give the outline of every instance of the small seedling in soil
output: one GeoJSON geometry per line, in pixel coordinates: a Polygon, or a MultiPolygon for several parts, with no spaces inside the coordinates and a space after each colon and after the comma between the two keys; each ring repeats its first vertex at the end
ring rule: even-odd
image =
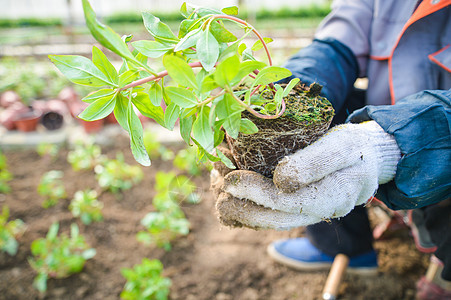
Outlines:
{"type": "Polygon", "coordinates": [[[51,278],[65,278],[73,274],[81,272],[85,264],[86,260],[90,259],[96,255],[95,249],[89,247],[85,240],[84,236],[79,233],[79,227],[75,224],[71,224],[71,230],[70,237],[64,233],[58,236],[59,224],[54,222],[49,229],[46,238],[41,238],[32,242],[31,247],[31,252],[33,256],[29,258],[29,262],[32,268],[38,273],[33,282],[34,287],[41,292],[47,291],[47,280],[51,278]]]}
{"type": "Polygon", "coordinates": [[[8,221],[9,215],[9,206],[4,205],[2,209],[2,213],[0,216],[0,250],[7,253],[12,256],[16,255],[19,245],[17,239],[24,233],[26,229],[26,225],[22,220],[18,219],[8,221]]]}
{"type": "Polygon", "coordinates": [[[55,159],[58,154],[59,150],[59,146],[55,144],[45,143],[41,143],[37,146],[36,150],[38,154],[42,157],[48,157],[52,159],[55,159]]]}
{"type": "Polygon", "coordinates": [[[156,134],[155,134],[148,130],[147,129],[144,133],[143,138],[144,145],[150,157],[155,158],[160,158],[164,161],[166,161],[174,158],[174,152],[163,145],[158,141],[156,134]]]}
{"type": "Polygon", "coordinates": [[[190,175],[194,176],[198,176],[202,175],[206,171],[211,171],[212,165],[198,161],[198,157],[196,149],[194,147],[190,147],[185,149],[178,151],[173,161],[173,165],[180,170],[186,172],[190,175]]]}
{"type": "Polygon", "coordinates": [[[87,190],[83,191],[77,191],[74,196],[69,206],[70,211],[71,211],[73,216],[81,219],[82,222],[86,225],[103,220],[102,210],[103,206],[102,202],[98,201],[97,196],[97,192],[94,190],[87,190]]]}
{"type": "Polygon", "coordinates": [[[129,189],[135,184],[139,183],[143,178],[143,172],[139,165],[130,165],[124,162],[124,158],[122,153],[118,153],[115,159],[106,159],[100,164],[95,167],[96,178],[97,178],[100,187],[111,192],[116,194],[123,190],[129,189]]]}
{"type": "MultiPolygon", "coordinates": [[[[160,194],[170,193],[170,199],[175,202],[180,203],[184,201],[190,203],[198,203],[200,199],[199,195],[196,193],[197,187],[187,176],[182,175],[178,175],[174,172],[160,172],[162,171],[156,173],[155,180],[155,189],[157,192],[156,198],[158,199],[160,194]]],[[[154,204],[155,206],[155,199],[154,204]]]]}
{"type": "Polygon", "coordinates": [[[157,192],[153,199],[153,205],[157,211],[148,213],[140,222],[147,230],[138,232],[137,237],[138,241],[147,244],[154,244],[158,247],[161,247],[168,251],[171,249],[171,241],[179,236],[188,234],[190,223],[186,218],[184,213],[181,209],[179,204],[183,201],[191,203],[197,203],[201,200],[197,193],[195,193],[196,187],[186,176],[181,175],[177,176],[174,172],[158,172],[156,175],[155,189],[157,192]]]}
{"type": "MultiPolygon", "coordinates": [[[[78,117],[91,122],[101,119],[113,112],[120,125],[129,133],[132,153],[138,162],[146,166],[150,165],[150,160],[143,141],[143,128],[134,109],[172,131],[178,119],[180,124],[180,134],[187,144],[198,146],[200,160],[222,161],[231,168],[235,168],[232,162],[216,147],[224,141],[225,133],[232,139],[237,139],[241,135],[251,135],[260,131],[255,120],[275,121],[283,116],[288,104],[292,103],[297,111],[299,101],[288,101],[290,92],[300,80],[295,78],[284,86],[273,83],[292,76],[291,72],[284,68],[274,66],[267,45],[272,39],[263,37],[252,25],[236,17],[239,8],[230,7],[220,10],[193,6],[184,2],[180,10],[185,19],[180,23],[178,33],[174,32],[157,17],[148,12],[142,14],[145,27],[153,40],[134,40],[132,35],[120,36],[109,27],[99,22],[88,0],[82,0],[86,23],[92,35],[102,46],[120,56],[124,62],[118,71],[99,48],[93,46],[92,59],[73,55],[49,55],[50,59],[61,72],[74,83],[100,88],[82,100],[90,104],[78,117]],[[253,34],[258,40],[249,48],[242,40],[253,34]],[[263,48],[266,58],[260,62],[253,54],[263,48]],[[163,65],[164,69],[159,72],[148,65],[150,59],[153,65],[163,65]],[[242,31],[242,35],[234,36],[237,29],[242,31]]],[[[316,102],[326,103],[322,99],[313,97],[312,105],[316,102]]],[[[305,88],[299,96],[306,98],[305,88]]],[[[297,127],[305,121],[296,123],[297,127]]],[[[283,131],[283,127],[274,126],[283,131]]]]}
{"type": "Polygon", "coordinates": [[[136,236],[137,240],[147,245],[155,245],[168,251],[171,251],[171,241],[180,236],[187,235],[189,232],[190,223],[186,218],[183,212],[180,208],[174,206],[174,209],[167,209],[163,211],[153,212],[148,213],[141,221],[141,225],[145,227],[145,231],[139,231],[136,236]]]}
{"type": "Polygon", "coordinates": [[[133,269],[125,268],[121,269],[121,274],[127,281],[120,295],[121,299],[130,300],[142,299],[143,300],[164,300],[168,299],[169,291],[170,293],[171,280],[162,275],[163,267],[162,263],[156,259],[151,260],[144,258],[140,264],[135,265],[133,269]]]}
{"type": "Polygon", "coordinates": [[[85,170],[94,170],[95,166],[102,162],[106,158],[101,154],[101,150],[100,146],[95,144],[91,141],[83,141],[79,140],[74,145],[74,149],[68,152],[67,159],[71,165],[74,171],[85,170]]]}
{"type": "Polygon", "coordinates": [[[10,192],[11,188],[8,182],[12,180],[13,176],[12,175],[8,170],[8,166],[6,161],[6,157],[0,150],[0,194],[5,194],[10,192]]]}
{"type": "Polygon", "coordinates": [[[53,206],[57,204],[59,200],[67,197],[67,196],[64,184],[62,180],[63,176],[64,175],[62,171],[54,170],[50,170],[52,171],[47,172],[43,175],[39,184],[37,190],[40,196],[44,198],[42,205],[45,209],[53,206]]]}

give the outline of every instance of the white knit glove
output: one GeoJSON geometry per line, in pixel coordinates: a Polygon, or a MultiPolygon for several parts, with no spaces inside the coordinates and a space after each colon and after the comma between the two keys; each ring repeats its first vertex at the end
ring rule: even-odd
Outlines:
{"type": "Polygon", "coordinates": [[[217,209],[224,224],[235,226],[245,226],[253,228],[269,228],[282,230],[311,224],[332,218],[345,216],[357,205],[364,204],[375,194],[379,184],[387,183],[394,178],[401,153],[393,136],[388,134],[374,121],[357,124],[346,124],[335,127],[313,144],[281,160],[275,170],[273,180],[251,171],[233,171],[225,176],[222,188],[223,193],[218,196],[217,209]]]}

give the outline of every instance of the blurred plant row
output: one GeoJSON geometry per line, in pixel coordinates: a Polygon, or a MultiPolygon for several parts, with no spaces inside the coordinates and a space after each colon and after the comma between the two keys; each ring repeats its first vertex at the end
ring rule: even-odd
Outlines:
{"type": "MultiPolygon", "coordinates": [[[[198,164],[194,147],[173,151],[159,142],[155,135],[147,131],[145,135],[145,143],[151,157],[172,162],[174,168],[168,172],[157,172],[153,189],[155,194],[152,200],[153,209],[142,218],[141,223],[143,229],[136,233],[136,240],[144,244],[163,248],[167,251],[171,251],[171,241],[189,233],[190,224],[181,207],[181,203],[197,204],[201,199],[195,184],[191,179],[203,174],[211,168],[207,165],[198,164]]],[[[118,152],[115,158],[109,158],[103,154],[100,146],[89,140],[76,142],[68,152],[66,160],[74,172],[93,172],[97,180],[98,188],[94,189],[79,190],[75,192],[68,207],[74,217],[87,227],[93,222],[102,222],[104,218],[102,211],[104,204],[99,199],[103,193],[113,193],[119,201],[124,190],[130,189],[141,182],[144,176],[142,166],[126,164],[122,153],[118,152]]],[[[65,278],[75,273],[81,272],[86,261],[94,257],[97,251],[90,247],[75,221],[70,227],[70,234],[63,232],[58,235],[59,223],[52,223],[46,236],[32,242],[29,263],[37,274],[33,284],[36,289],[44,293],[47,289],[47,281],[51,278],[65,278]]],[[[141,263],[131,268],[122,269],[121,273],[127,281],[121,294],[121,299],[167,299],[171,280],[162,276],[163,266],[159,260],[144,258],[141,263]]],[[[43,174],[37,188],[37,192],[41,196],[43,208],[48,209],[58,204],[62,200],[68,200],[65,184],[65,174],[59,170],[49,170],[43,174]]],[[[4,205],[0,217],[0,251],[13,256],[17,253],[21,236],[27,230],[27,226],[21,219],[9,220],[10,214],[8,206],[4,205]]],[[[11,181],[14,175],[9,171],[5,155],[0,152],[0,194],[11,193],[11,181]]],[[[50,162],[60,157],[60,147],[53,144],[40,144],[36,150],[39,155],[50,162]]]]}
{"type": "MultiPolygon", "coordinates": [[[[314,4],[306,6],[296,7],[291,7],[285,6],[278,9],[266,9],[264,8],[254,12],[252,12],[242,9],[238,17],[242,19],[246,19],[250,17],[254,17],[258,20],[273,19],[300,18],[324,18],[330,11],[330,3],[323,4],[314,4]]],[[[18,19],[0,19],[0,28],[34,27],[48,27],[63,26],[64,24],[63,19],[53,18],[20,18],[18,19]]],[[[121,12],[105,17],[103,21],[107,24],[128,23],[141,23],[142,21],[141,13],[131,12],[121,12]]],[[[157,13],[165,22],[176,21],[181,21],[182,18],[177,10],[173,12],[163,12],[157,13]]]]}

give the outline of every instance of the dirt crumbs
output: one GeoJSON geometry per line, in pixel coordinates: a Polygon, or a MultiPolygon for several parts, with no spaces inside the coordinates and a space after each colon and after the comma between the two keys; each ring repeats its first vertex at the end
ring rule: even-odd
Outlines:
{"type": "MultiPolygon", "coordinates": [[[[144,257],[161,260],[164,266],[164,274],[172,280],[170,299],[197,300],[278,299],[319,299],[327,276],[327,272],[297,272],[270,260],[266,253],[267,244],[277,239],[301,236],[304,232],[302,228],[286,232],[266,231],[256,231],[248,229],[230,229],[219,224],[214,207],[215,200],[209,188],[209,173],[192,179],[196,184],[202,200],[199,204],[183,204],[182,208],[190,224],[190,233],[172,243],[172,251],[167,251],[138,243],[134,235],[141,229],[140,220],[153,209],[152,204],[156,172],[171,170],[172,165],[164,161],[152,161],[152,167],[142,168],[145,174],[142,182],[117,196],[110,193],[102,193],[98,199],[104,203],[104,221],[85,226],[71,215],[68,206],[75,191],[96,187],[95,173],[86,171],[74,172],[66,161],[67,151],[61,150],[58,157],[50,163],[41,159],[34,150],[17,151],[5,151],[9,168],[15,178],[10,182],[12,190],[10,194],[0,196],[0,205],[9,205],[11,219],[21,218],[27,225],[27,230],[21,238],[18,253],[13,257],[4,254],[0,254],[0,299],[118,299],[125,282],[120,272],[121,268],[130,268],[139,263],[144,257]],[[50,225],[57,220],[60,224],[60,231],[68,232],[71,223],[77,223],[90,246],[96,249],[97,253],[93,259],[88,260],[82,272],[63,279],[49,279],[47,293],[41,294],[31,286],[35,275],[26,259],[31,255],[30,246],[32,241],[45,236],[50,225]],[[42,200],[36,190],[43,173],[53,169],[63,171],[68,198],[48,210],[41,207],[42,200]]],[[[340,288],[340,299],[414,299],[415,283],[425,271],[428,256],[418,253],[412,239],[406,231],[387,240],[378,241],[375,245],[379,254],[380,272],[375,278],[347,276],[340,288]]],[[[117,151],[123,151],[126,162],[133,163],[128,146],[128,141],[122,141],[116,145],[104,150],[109,157],[114,157],[117,151]]]]}

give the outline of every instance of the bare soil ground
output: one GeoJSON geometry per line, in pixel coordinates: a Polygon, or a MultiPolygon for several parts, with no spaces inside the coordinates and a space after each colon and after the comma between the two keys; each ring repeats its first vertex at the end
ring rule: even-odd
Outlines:
{"type": "MultiPolygon", "coordinates": [[[[104,203],[104,221],[85,226],[71,215],[67,207],[75,191],[88,188],[96,188],[97,183],[93,172],[74,172],[66,160],[67,150],[61,150],[57,159],[52,162],[41,159],[34,150],[5,151],[10,170],[14,176],[11,194],[0,196],[0,206],[6,204],[10,207],[11,219],[21,218],[29,227],[20,240],[20,247],[16,257],[0,254],[0,299],[117,299],[126,281],[120,273],[120,268],[129,268],[141,262],[143,257],[160,259],[164,266],[164,274],[173,280],[169,299],[215,299],[220,300],[251,299],[319,299],[328,272],[297,272],[270,260],[266,253],[266,245],[277,239],[303,235],[303,228],[286,232],[266,231],[255,231],[247,229],[230,229],[220,225],[215,213],[213,196],[209,189],[208,173],[194,179],[202,196],[202,203],[195,205],[183,204],[183,208],[191,225],[191,233],[176,240],[171,251],[145,246],[136,241],[135,234],[142,229],[139,220],[152,209],[154,177],[156,170],[171,170],[172,163],[154,160],[152,166],[144,169],[145,177],[141,183],[118,196],[104,192],[99,199],[104,203]],[[76,222],[92,247],[96,248],[98,254],[87,262],[83,271],[64,279],[51,279],[48,283],[48,291],[41,295],[31,286],[35,273],[26,261],[30,254],[30,245],[33,240],[45,236],[50,225],[56,221],[60,221],[60,231],[68,231],[71,223],[76,222]],[[69,196],[54,207],[47,209],[41,207],[42,199],[37,193],[36,188],[43,173],[53,169],[64,171],[65,186],[69,196]]],[[[407,231],[402,231],[390,239],[376,242],[375,246],[379,254],[380,271],[376,277],[366,278],[347,275],[340,289],[340,299],[414,299],[415,283],[425,271],[429,257],[417,251],[407,231]]],[[[110,157],[114,157],[117,151],[123,151],[127,162],[133,163],[127,140],[119,139],[116,143],[105,148],[104,152],[110,157]]]]}

